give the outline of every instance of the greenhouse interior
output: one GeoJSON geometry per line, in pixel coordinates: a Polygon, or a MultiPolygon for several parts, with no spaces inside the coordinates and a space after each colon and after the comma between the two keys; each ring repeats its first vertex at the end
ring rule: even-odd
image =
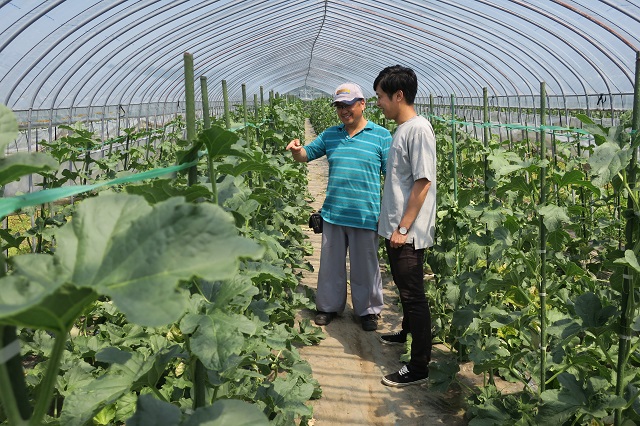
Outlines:
{"type": "MultiPolygon", "coordinates": [[[[2,275],[0,279],[0,425],[333,425],[341,424],[560,425],[640,425],[640,200],[638,155],[640,119],[640,2],[636,0],[403,0],[138,0],[0,0],[0,133],[2,275]],[[358,330],[346,313],[329,326],[314,326],[315,288],[301,281],[319,267],[310,260],[325,237],[308,231],[309,216],[321,205],[324,192],[310,193],[320,161],[298,162],[288,150],[291,140],[307,145],[342,121],[335,88],[353,82],[363,91],[366,119],[395,135],[400,123],[386,116],[374,83],[382,70],[395,64],[412,69],[419,80],[415,101],[408,106],[431,123],[435,138],[437,193],[434,241],[424,254],[424,291],[430,307],[433,353],[426,384],[393,390],[380,383],[382,372],[411,361],[411,339],[390,356],[366,330],[356,334],[362,353],[331,346],[341,325],[358,330]],[[371,368],[352,373],[343,386],[309,356],[314,346],[323,352],[325,365],[349,354],[371,368]],[[370,407],[331,405],[344,398],[370,407]],[[395,365],[376,365],[382,353],[391,357],[395,365]]],[[[392,328],[387,311],[403,312],[391,278],[379,324],[392,328]]],[[[383,237],[378,256],[382,273],[390,277],[383,237]]]]}

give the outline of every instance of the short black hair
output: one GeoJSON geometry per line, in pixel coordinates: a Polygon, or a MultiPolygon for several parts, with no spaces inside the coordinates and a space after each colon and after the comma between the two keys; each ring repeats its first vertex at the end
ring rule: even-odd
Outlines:
{"type": "Polygon", "coordinates": [[[407,104],[412,105],[414,104],[418,86],[417,77],[414,71],[410,68],[399,65],[385,67],[375,79],[373,86],[374,92],[378,86],[379,86],[382,91],[390,97],[399,90],[402,90],[407,104]]]}

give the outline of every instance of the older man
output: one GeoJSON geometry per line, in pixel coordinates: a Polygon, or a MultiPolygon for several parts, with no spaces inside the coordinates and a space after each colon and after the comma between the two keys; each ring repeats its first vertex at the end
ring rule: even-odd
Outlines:
{"type": "Polygon", "coordinates": [[[314,322],[319,325],[326,325],[345,309],[347,290],[346,256],[348,250],[350,262],[350,279],[353,309],[361,319],[362,328],[366,331],[372,331],[377,329],[379,315],[383,306],[382,286],[378,258],[378,243],[377,224],[380,211],[380,189],[381,175],[385,170],[391,136],[388,130],[369,121],[363,115],[366,105],[361,88],[352,82],[338,86],[334,93],[333,102],[338,116],[343,124],[328,128],[308,145],[302,147],[298,139],[291,141],[286,148],[291,151],[295,161],[305,162],[326,156],[329,164],[328,185],[321,213],[324,222],[316,298],[317,311],[314,322]]]}

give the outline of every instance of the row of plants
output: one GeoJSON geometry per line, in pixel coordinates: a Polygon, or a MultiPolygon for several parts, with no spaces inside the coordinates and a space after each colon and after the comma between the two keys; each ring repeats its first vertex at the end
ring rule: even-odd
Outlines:
{"type": "MultiPolygon", "coordinates": [[[[300,358],[297,346],[316,343],[324,335],[307,320],[295,321],[295,312],[311,305],[310,294],[298,291],[299,271],[311,267],[304,259],[311,249],[299,226],[308,218],[307,182],[303,167],[282,153],[288,141],[304,134],[302,106],[274,98],[246,127],[230,132],[217,119],[209,129],[201,122],[195,141],[183,140],[184,120],[179,118],[162,129],[145,133],[127,129],[124,136],[104,143],[80,126],[69,127],[73,134],[47,146],[45,152],[31,156],[15,155],[0,160],[0,185],[29,173],[42,173],[44,189],[36,194],[66,194],[74,187],[114,179],[114,183],[61,200],[39,204],[27,194],[21,210],[34,216],[34,228],[3,231],[3,247],[14,254],[1,259],[7,270],[0,279],[0,331],[2,354],[0,365],[0,422],[13,425],[59,424],[69,425],[102,424],[161,425],[236,424],[307,424],[313,415],[307,401],[322,394],[307,362],[300,358]],[[122,179],[177,164],[182,166],[167,177],[121,184],[122,179]],[[25,251],[24,244],[29,238],[38,241],[25,251]],[[195,182],[188,177],[195,166],[195,182]]],[[[0,108],[0,153],[17,136],[17,125],[10,110],[0,108]]]]}
{"type": "MultiPolygon", "coordinates": [[[[470,425],[529,425],[546,424],[569,425],[637,424],[640,420],[640,392],[639,311],[640,295],[634,283],[640,273],[638,216],[640,209],[635,179],[638,167],[634,155],[640,143],[637,133],[629,132],[632,123],[628,113],[620,125],[610,129],[597,125],[586,116],[578,116],[593,136],[589,145],[579,133],[566,132],[567,138],[556,138],[541,132],[539,140],[501,142],[494,137],[485,143],[440,120],[432,120],[437,136],[439,187],[437,241],[426,261],[436,276],[436,284],[426,286],[440,338],[455,350],[460,361],[472,360],[475,374],[484,374],[487,384],[471,399],[470,425]],[[522,384],[522,393],[500,394],[495,385],[496,377],[522,384]],[[458,168],[454,185],[454,161],[458,168]]],[[[457,364],[435,365],[435,389],[446,389],[455,377],[457,364]]]]}
{"type": "MultiPolygon", "coordinates": [[[[460,362],[473,361],[475,374],[485,375],[485,387],[472,394],[468,416],[471,425],[604,424],[635,424],[640,421],[639,291],[632,285],[640,270],[638,260],[638,223],[634,220],[638,214],[638,193],[633,183],[637,166],[632,156],[640,141],[632,131],[631,113],[625,113],[618,127],[605,128],[584,115],[576,115],[593,137],[585,139],[584,130],[537,134],[540,140],[501,140],[489,136],[487,144],[462,130],[462,124],[445,117],[431,117],[437,137],[439,185],[437,239],[425,266],[435,273],[435,285],[426,282],[425,289],[432,303],[436,339],[446,343],[457,355],[457,360],[442,361],[432,366],[432,389],[446,391],[456,379],[460,362]],[[522,392],[502,395],[495,384],[496,378],[522,384],[522,392]]],[[[338,121],[327,99],[311,102],[310,118],[319,132],[338,121]]],[[[366,113],[369,119],[394,130],[370,101],[366,113]]]]}

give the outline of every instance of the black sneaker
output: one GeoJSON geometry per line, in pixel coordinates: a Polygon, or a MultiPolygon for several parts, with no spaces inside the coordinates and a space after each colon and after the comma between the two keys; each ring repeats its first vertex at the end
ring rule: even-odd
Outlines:
{"type": "Polygon", "coordinates": [[[407,340],[407,336],[400,331],[395,333],[385,334],[379,335],[379,339],[383,344],[390,345],[404,345],[407,340]]]}
{"type": "Polygon", "coordinates": [[[383,377],[382,382],[385,385],[395,387],[402,387],[412,385],[420,384],[428,382],[428,373],[412,373],[407,366],[403,366],[397,373],[390,374],[383,377]]]}
{"type": "Polygon", "coordinates": [[[367,315],[361,316],[361,322],[363,330],[368,331],[373,331],[377,330],[378,325],[378,321],[379,315],[377,314],[369,314],[367,315]]]}
{"type": "Polygon", "coordinates": [[[327,325],[335,318],[336,314],[335,312],[326,312],[318,311],[314,319],[315,324],[318,325],[322,326],[323,325],[327,325]]]}

